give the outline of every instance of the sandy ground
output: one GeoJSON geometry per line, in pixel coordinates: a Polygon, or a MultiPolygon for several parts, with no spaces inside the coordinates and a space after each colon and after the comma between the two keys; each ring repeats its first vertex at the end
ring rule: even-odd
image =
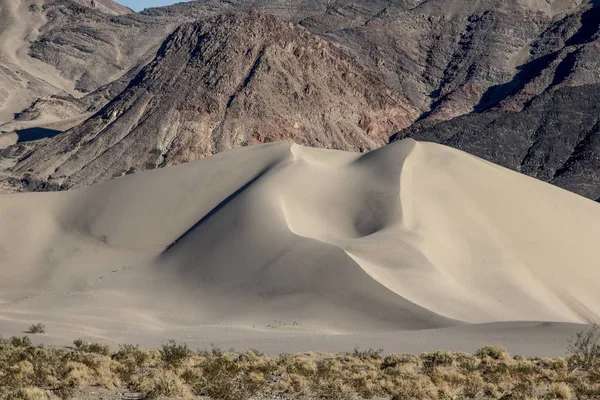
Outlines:
{"type": "Polygon", "coordinates": [[[171,337],[201,348],[210,343],[241,349],[255,347],[268,352],[315,350],[350,350],[356,345],[400,352],[446,349],[471,351],[485,344],[498,344],[523,355],[563,355],[567,339],[585,323],[598,321],[600,313],[600,283],[596,246],[600,231],[600,209],[595,202],[443,146],[405,140],[364,155],[279,143],[237,149],[193,163],[123,177],[92,188],[56,193],[35,193],[0,196],[0,335],[13,336],[37,321],[46,324],[49,332],[39,340],[62,346],[77,338],[113,343],[130,342],[152,347],[171,337]],[[516,323],[510,321],[552,321],[558,323],[516,323]]]}

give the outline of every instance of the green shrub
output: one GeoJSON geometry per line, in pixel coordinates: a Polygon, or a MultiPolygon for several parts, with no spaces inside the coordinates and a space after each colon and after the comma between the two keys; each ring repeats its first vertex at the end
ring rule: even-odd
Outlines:
{"type": "Polygon", "coordinates": [[[46,332],[46,328],[44,324],[38,323],[30,326],[28,333],[33,334],[42,334],[46,332]]]}
{"type": "Polygon", "coordinates": [[[32,342],[30,338],[26,336],[20,337],[16,337],[12,336],[10,340],[10,344],[14,347],[19,348],[25,348],[30,347],[32,346],[32,342]]]}
{"type": "Polygon", "coordinates": [[[353,351],[352,353],[344,353],[344,354],[349,356],[358,358],[362,360],[377,359],[382,359],[381,354],[383,351],[383,349],[378,349],[376,350],[372,348],[370,348],[366,350],[362,350],[357,346],[356,346],[353,351]]]}
{"type": "Polygon", "coordinates": [[[139,346],[135,345],[124,344],[120,346],[120,350],[112,355],[112,359],[118,362],[119,364],[117,371],[122,380],[128,381],[136,373],[146,364],[150,362],[151,356],[149,352],[139,349],[139,346]]]}
{"type": "Polygon", "coordinates": [[[73,343],[76,349],[77,350],[86,353],[100,354],[101,355],[106,356],[110,355],[110,347],[105,344],[96,343],[92,342],[92,343],[85,342],[80,339],[76,339],[73,343]]]}
{"type": "Polygon", "coordinates": [[[169,340],[167,343],[163,344],[161,349],[159,350],[161,359],[165,366],[169,368],[178,368],[191,357],[192,353],[186,343],[180,344],[177,343],[173,340],[169,340]]]}

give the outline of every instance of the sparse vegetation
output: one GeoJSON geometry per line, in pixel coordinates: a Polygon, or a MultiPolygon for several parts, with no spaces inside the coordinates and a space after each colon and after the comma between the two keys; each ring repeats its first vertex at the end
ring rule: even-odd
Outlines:
{"type": "Polygon", "coordinates": [[[169,340],[167,343],[163,344],[162,348],[160,351],[161,360],[162,360],[166,368],[176,368],[180,367],[183,363],[191,357],[192,351],[188,348],[187,344],[179,344],[172,340],[169,340]]]}
{"type": "Polygon", "coordinates": [[[46,328],[44,324],[40,323],[38,323],[30,326],[28,333],[33,334],[42,334],[46,332],[46,328]]]}
{"type": "Polygon", "coordinates": [[[589,370],[600,369],[600,325],[594,324],[592,328],[586,331],[579,332],[569,343],[568,350],[570,354],[569,363],[573,370],[579,369],[589,371],[589,370]]]}
{"type": "Polygon", "coordinates": [[[110,348],[108,345],[96,343],[91,343],[85,342],[80,339],[78,339],[73,342],[76,350],[81,352],[88,353],[93,353],[106,356],[110,355],[110,348]]]}
{"type": "Polygon", "coordinates": [[[184,343],[168,341],[159,350],[145,350],[133,345],[121,345],[118,351],[111,352],[108,346],[76,340],[73,349],[59,349],[34,346],[27,336],[0,340],[0,399],[71,399],[80,387],[126,388],[149,399],[163,396],[186,399],[201,396],[208,399],[231,400],[253,398],[378,399],[427,399],[431,400],[468,399],[548,399],[579,400],[600,398],[600,367],[598,347],[598,326],[591,330],[578,334],[569,345],[570,356],[566,359],[527,358],[520,356],[511,357],[504,349],[496,346],[487,346],[472,354],[458,352],[440,351],[418,355],[391,354],[383,357],[381,350],[355,348],[353,352],[334,354],[319,353],[287,354],[271,357],[252,349],[242,353],[225,351],[213,346],[211,350],[194,352],[184,343]]]}

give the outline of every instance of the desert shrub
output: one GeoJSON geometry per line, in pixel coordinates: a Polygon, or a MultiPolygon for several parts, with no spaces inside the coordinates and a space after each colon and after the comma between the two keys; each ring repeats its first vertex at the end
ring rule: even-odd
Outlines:
{"type": "Polygon", "coordinates": [[[392,400],[438,400],[438,390],[428,377],[426,375],[414,374],[412,375],[408,375],[394,381],[394,383],[391,389],[392,400]]]}
{"type": "Polygon", "coordinates": [[[280,392],[285,393],[292,393],[302,395],[306,394],[310,387],[309,383],[309,379],[305,376],[300,375],[292,373],[293,374],[285,374],[275,381],[274,384],[273,389],[280,392]]]}
{"type": "Polygon", "coordinates": [[[362,350],[357,346],[356,346],[353,351],[352,353],[344,353],[345,355],[358,358],[362,360],[378,359],[382,359],[381,354],[383,351],[383,349],[377,349],[370,348],[366,350],[362,350]]]}
{"type": "Polygon", "coordinates": [[[132,384],[132,388],[142,393],[144,399],[154,399],[162,396],[169,397],[174,397],[186,399],[190,399],[194,397],[188,385],[176,374],[171,370],[165,370],[160,368],[151,370],[146,374],[136,379],[132,384]]]}
{"type": "Polygon", "coordinates": [[[455,358],[454,353],[447,351],[437,351],[433,353],[422,353],[420,357],[423,363],[423,368],[426,370],[430,370],[436,367],[441,366],[450,366],[454,364],[455,358]]]}
{"type": "MultiPolygon", "coordinates": [[[[217,346],[213,343],[210,344],[211,349],[209,350],[205,350],[207,349],[197,351],[197,354],[202,357],[210,357],[212,356],[217,357],[221,356],[226,352],[217,346]]],[[[232,349],[231,352],[235,352],[232,349]]]]}
{"type": "Polygon", "coordinates": [[[270,377],[278,373],[279,369],[278,360],[274,358],[268,357],[263,355],[259,356],[254,353],[255,355],[253,358],[248,356],[254,352],[245,352],[239,356],[239,362],[243,364],[245,370],[249,372],[253,372],[261,374],[267,377],[270,377]]]}
{"type": "Polygon", "coordinates": [[[83,340],[78,339],[73,342],[76,350],[86,353],[91,353],[98,354],[106,356],[110,355],[110,347],[105,344],[84,342],[83,340]]]}
{"type": "Polygon", "coordinates": [[[76,349],[80,349],[85,343],[82,339],[77,339],[73,341],[73,345],[74,345],[76,349]]]}
{"type": "Polygon", "coordinates": [[[142,367],[144,364],[149,363],[152,358],[152,356],[150,352],[141,349],[136,345],[131,345],[125,344],[120,346],[118,351],[112,355],[112,358],[117,361],[122,363],[132,361],[136,367],[142,367]]]}
{"type": "Polygon", "coordinates": [[[478,374],[471,372],[464,376],[464,381],[462,387],[462,394],[464,398],[476,398],[483,392],[485,385],[483,378],[478,374]]]}
{"type": "Polygon", "coordinates": [[[340,362],[335,359],[331,358],[323,358],[316,361],[316,370],[314,376],[317,381],[326,381],[334,379],[338,376],[341,368],[340,362]]]}
{"type": "Polygon", "coordinates": [[[241,384],[242,390],[249,395],[253,395],[259,393],[267,387],[267,382],[263,373],[256,371],[248,371],[242,375],[242,379],[241,384]]]}
{"type": "Polygon", "coordinates": [[[529,361],[519,361],[514,365],[509,366],[508,373],[504,378],[509,384],[509,392],[514,398],[525,399],[530,398],[535,396],[537,385],[539,381],[539,368],[534,364],[529,361]]]}
{"type": "Polygon", "coordinates": [[[417,356],[391,354],[382,359],[378,350],[361,350],[333,355],[323,353],[285,354],[272,358],[252,349],[240,354],[216,349],[195,354],[185,345],[169,341],[159,350],[148,351],[132,345],[121,345],[118,351],[111,354],[105,345],[75,341],[75,349],[64,350],[35,346],[26,338],[18,337],[0,341],[0,399],[51,398],[70,399],[78,387],[95,386],[110,388],[125,386],[149,398],[165,396],[180,398],[203,396],[216,400],[236,400],[271,397],[349,400],[354,399],[422,399],[426,400],[491,399],[600,399],[600,368],[591,367],[572,372],[563,358],[510,358],[505,351],[494,346],[481,348],[475,355],[457,352],[438,351],[417,356]],[[30,390],[25,398],[25,389],[30,390]]]}
{"type": "Polygon", "coordinates": [[[505,361],[510,359],[508,352],[500,346],[485,346],[476,351],[475,356],[479,358],[489,357],[494,360],[503,360],[505,361]]]}
{"type": "MultiPolygon", "coordinates": [[[[542,369],[562,373],[566,373],[568,369],[568,364],[566,360],[562,358],[551,359],[549,358],[539,358],[541,359],[530,360],[533,364],[542,369]]],[[[523,358],[522,361],[526,361],[523,358]]]]}
{"type": "Polygon", "coordinates": [[[458,368],[463,374],[467,374],[476,372],[480,364],[480,360],[476,357],[474,355],[460,352],[455,354],[455,363],[458,368]]]}
{"type": "Polygon", "coordinates": [[[589,380],[579,374],[575,379],[570,385],[572,388],[576,399],[600,399],[600,381],[596,380],[589,380]]]}
{"type": "Polygon", "coordinates": [[[371,370],[367,368],[359,368],[354,369],[356,370],[347,376],[342,375],[342,380],[353,389],[355,393],[359,395],[361,398],[368,399],[380,394],[384,394],[379,382],[379,376],[378,371],[371,370]]]}
{"type": "MultiPolygon", "coordinates": [[[[67,362],[77,363],[85,365],[90,370],[88,371],[91,375],[91,378],[83,378],[88,380],[90,385],[103,387],[108,389],[120,386],[121,383],[118,372],[119,368],[119,363],[113,360],[107,355],[92,351],[76,350],[68,353],[65,357],[65,361],[67,364],[73,366],[67,362]]],[[[74,385],[78,380],[73,380],[74,385]]],[[[87,376],[83,373],[83,377],[87,376]]]]}
{"type": "Polygon", "coordinates": [[[38,323],[30,326],[28,330],[28,333],[33,334],[42,334],[46,332],[46,328],[44,324],[40,323],[38,323]]]}
{"type": "Polygon", "coordinates": [[[63,353],[61,352],[32,347],[27,350],[27,359],[30,364],[32,369],[29,381],[33,386],[42,387],[54,386],[58,384],[58,380],[57,377],[61,375],[64,363],[62,357],[63,353]]]}
{"type": "Polygon", "coordinates": [[[169,340],[167,343],[163,344],[161,349],[159,351],[161,360],[167,368],[178,368],[191,357],[192,353],[186,343],[180,344],[177,343],[173,340],[169,340]]]}
{"type": "Polygon", "coordinates": [[[81,387],[86,386],[90,384],[92,380],[93,371],[86,365],[82,363],[73,361],[68,361],[64,368],[64,382],[68,383],[69,386],[74,387],[81,387]]]}
{"type": "Polygon", "coordinates": [[[349,385],[345,384],[342,380],[338,379],[333,379],[327,381],[321,382],[313,386],[313,391],[316,396],[320,399],[335,400],[353,400],[357,398],[356,394],[354,392],[349,385]]]}
{"type": "Polygon", "coordinates": [[[10,341],[10,345],[17,348],[25,348],[30,347],[32,346],[32,342],[30,338],[26,336],[22,336],[24,337],[11,337],[10,341]]]}
{"type": "Polygon", "coordinates": [[[242,370],[241,366],[238,362],[238,356],[234,353],[225,353],[220,356],[206,359],[199,367],[203,373],[201,377],[196,383],[193,389],[197,395],[201,395],[220,400],[240,400],[245,398],[244,395],[251,395],[250,391],[245,393],[244,388],[239,376],[242,370]]]}
{"type": "Polygon", "coordinates": [[[554,399],[571,400],[575,397],[573,391],[564,381],[559,383],[553,383],[550,388],[549,398],[554,399]]]}
{"type": "Polygon", "coordinates": [[[246,351],[245,354],[249,354],[252,353],[258,357],[262,357],[266,355],[262,352],[256,349],[253,348],[246,351]]]}
{"type": "Polygon", "coordinates": [[[13,390],[2,396],[8,400],[53,400],[57,398],[52,392],[37,388],[33,388],[29,387],[27,388],[21,388],[13,390]]]}
{"type": "MultiPolygon", "coordinates": [[[[328,357],[318,359],[315,364],[316,368],[315,372],[311,375],[311,389],[319,399],[332,399],[347,400],[355,398],[355,394],[350,385],[345,382],[342,378],[342,365],[339,360],[335,358],[328,357]]],[[[343,355],[347,359],[351,359],[351,356],[343,355]]]]}
{"type": "Polygon", "coordinates": [[[568,360],[569,365],[572,370],[580,369],[586,371],[600,366],[600,325],[594,324],[591,329],[577,333],[569,342],[568,349],[570,356],[568,360]]]}
{"type": "Polygon", "coordinates": [[[390,354],[383,359],[381,366],[382,369],[393,368],[400,365],[409,364],[417,364],[420,362],[420,358],[416,356],[412,355],[404,354],[390,354]]]}
{"type": "Polygon", "coordinates": [[[56,387],[51,389],[52,394],[62,400],[68,400],[72,399],[75,395],[75,389],[74,387],[69,385],[70,384],[61,384],[56,387]]]}
{"type": "Polygon", "coordinates": [[[147,351],[142,350],[136,345],[124,344],[120,346],[119,351],[118,351],[112,355],[112,359],[118,362],[117,371],[122,381],[129,381],[132,375],[136,373],[148,363],[149,363],[152,358],[151,354],[147,351]]]}
{"type": "Polygon", "coordinates": [[[317,371],[317,367],[313,359],[307,356],[303,355],[299,355],[281,354],[276,361],[276,366],[284,372],[288,374],[299,375],[305,377],[312,376],[317,371]]]}

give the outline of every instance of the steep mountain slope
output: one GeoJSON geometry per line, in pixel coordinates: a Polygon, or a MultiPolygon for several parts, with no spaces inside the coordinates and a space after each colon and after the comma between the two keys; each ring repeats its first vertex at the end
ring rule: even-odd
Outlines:
{"type": "MultiPolygon", "coordinates": [[[[367,69],[379,71],[385,75],[389,86],[395,89],[434,122],[447,119],[473,111],[481,111],[500,102],[508,95],[522,89],[537,73],[531,70],[543,71],[543,80],[565,73],[566,65],[575,57],[588,64],[567,73],[573,85],[600,82],[599,76],[583,72],[593,66],[596,47],[589,45],[597,15],[597,0],[521,0],[517,1],[487,0],[467,1],[457,0],[354,1],[346,0],[305,0],[291,3],[284,0],[255,1],[237,0],[226,3],[198,0],[167,7],[146,10],[144,14],[157,16],[188,15],[200,18],[221,12],[235,12],[254,7],[296,22],[327,40],[340,43],[357,58],[367,69]],[[559,71],[555,70],[570,53],[569,58],[559,71]]],[[[537,94],[541,93],[552,81],[545,83],[537,82],[537,94]]]]}
{"type": "Polygon", "coordinates": [[[56,193],[32,193],[0,196],[0,317],[5,324],[29,326],[32,321],[43,321],[52,333],[62,331],[66,337],[87,334],[119,342],[130,331],[141,337],[159,332],[164,337],[196,336],[197,330],[208,326],[262,333],[275,319],[290,332],[348,333],[439,328],[460,324],[500,321],[546,321],[591,322],[600,319],[600,299],[596,244],[600,231],[600,207],[587,199],[443,146],[405,140],[365,154],[308,148],[288,143],[269,144],[233,150],[197,162],[131,175],[89,188],[56,193]]]}
{"type": "Polygon", "coordinates": [[[288,140],[311,146],[359,151],[373,150],[385,144],[392,133],[409,125],[419,116],[407,102],[336,47],[302,29],[264,13],[250,12],[222,16],[203,22],[182,25],[163,45],[154,61],[142,70],[125,91],[98,113],[81,125],[45,143],[28,155],[14,168],[14,172],[25,175],[28,183],[65,187],[88,185],[134,171],[187,162],[234,147],[281,140],[288,140]]]}
{"type": "MultiPolygon", "coordinates": [[[[129,8],[122,5],[112,0],[73,0],[79,4],[91,8],[96,9],[107,14],[121,15],[135,12],[129,8]]],[[[47,2],[53,1],[51,0],[44,0],[47,2]]]]}
{"type": "Polygon", "coordinates": [[[92,8],[79,3],[90,3],[86,0],[77,1],[69,0],[47,2],[29,11],[45,21],[38,34],[29,46],[29,55],[56,68],[62,77],[73,82],[76,92],[88,93],[120,77],[136,65],[147,63],[165,38],[178,24],[186,20],[182,17],[174,20],[166,18],[161,20],[136,14],[114,15],[106,14],[102,7],[92,8]]]}
{"type": "Polygon", "coordinates": [[[9,122],[13,113],[17,113],[31,105],[36,99],[54,94],[81,96],[124,76],[132,69],[141,67],[148,63],[164,39],[181,23],[190,19],[185,16],[155,18],[139,14],[110,0],[0,0],[0,92],[0,123],[9,122]]]}
{"type": "MultiPolygon", "coordinates": [[[[527,87],[529,96],[523,96],[523,103],[552,85],[555,75],[566,75],[571,85],[600,82],[600,77],[591,72],[598,55],[597,37],[593,33],[597,31],[598,7],[588,1],[502,1],[496,0],[462,1],[430,0],[408,10],[390,7],[361,26],[327,32],[326,37],[344,44],[369,68],[380,70],[387,78],[387,83],[407,98],[424,113],[423,117],[434,122],[489,108],[500,102],[507,96],[527,87]],[[568,61],[556,71],[568,54],[580,60],[571,68],[567,68],[568,61]],[[533,79],[541,80],[534,85],[533,79]]],[[[310,28],[314,26],[310,20],[301,22],[310,28]]]]}
{"type": "Polygon", "coordinates": [[[29,4],[25,2],[6,0],[0,0],[0,124],[12,119],[12,115],[26,107],[38,97],[59,92],[67,93],[72,90],[73,86],[71,82],[61,78],[58,73],[49,66],[28,56],[28,38],[36,34],[39,28],[45,22],[40,18],[30,15],[29,4]]]}
{"type": "Polygon", "coordinates": [[[293,140],[313,146],[367,151],[388,142],[386,135],[434,140],[471,151],[488,159],[593,198],[600,190],[596,180],[594,152],[577,150],[584,139],[593,142],[594,103],[571,107],[562,100],[577,94],[596,102],[593,85],[600,84],[600,2],[596,0],[475,0],[417,0],[389,1],[335,0],[195,1],[114,17],[69,0],[45,1],[34,13],[40,21],[38,32],[31,30],[31,43],[23,47],[36,63],[57,68],[47,79],[35,80],[16,73],[12,65],[0,71],[0,99],[13,108],[2,110],[7,115],[25,109],[16,119],[0,128],[0,148],[20,142],[1,153],[5,190],[39,190],[69,188],[106,180],[125,173],[189,161],[233,147],[273,140],[293,140]],[[310,49],[303,57],[288,52],[286,45],[245,15],[254,7],[280,18],[273,28],[284,37],[296,29],[284,25],[287,20],[297,23],[329,43],[303,32],[291,45],[310,49]],[[550,117],[533,122],[508,124],[513,131],[507,134],[497,128],[471,134],[460,133],[452,141],[444,131],[469,130],[466,121],[486,129],[489,121],[514,120],[512,112],[550,117]],[[54,137],[39,142],[13,130],[37,127],[36,123],[69,114],[69,118],[58,125],[44,125],[54,137]],[[154,60],[154,51],[173,28],[185,21],[196,21],[169,37],[154,60]],[[582,126],[574,126],[567,113],[582,107],[582,126]],[[507,155],[491,145],[501,143],[519,150],[507,155]],[[228,30],[208,31],[220,17],[228,30]],[[12,93],[33,94],[17,104],[12,93]],[[439,126],[435,124],[465,115],[470,117],[439,126]],[[551,125],[572,127],[573,131],[564,134],[551,125]],[[526,156],[542,136],[544,144],[526,156]],[[90,117],[67,133],[54,135],[90,117]],[[325,51],[325,61],[319,63],[320,51],[325,51]],[[571,94],[560,90],[581,87],[571,94]]]}

